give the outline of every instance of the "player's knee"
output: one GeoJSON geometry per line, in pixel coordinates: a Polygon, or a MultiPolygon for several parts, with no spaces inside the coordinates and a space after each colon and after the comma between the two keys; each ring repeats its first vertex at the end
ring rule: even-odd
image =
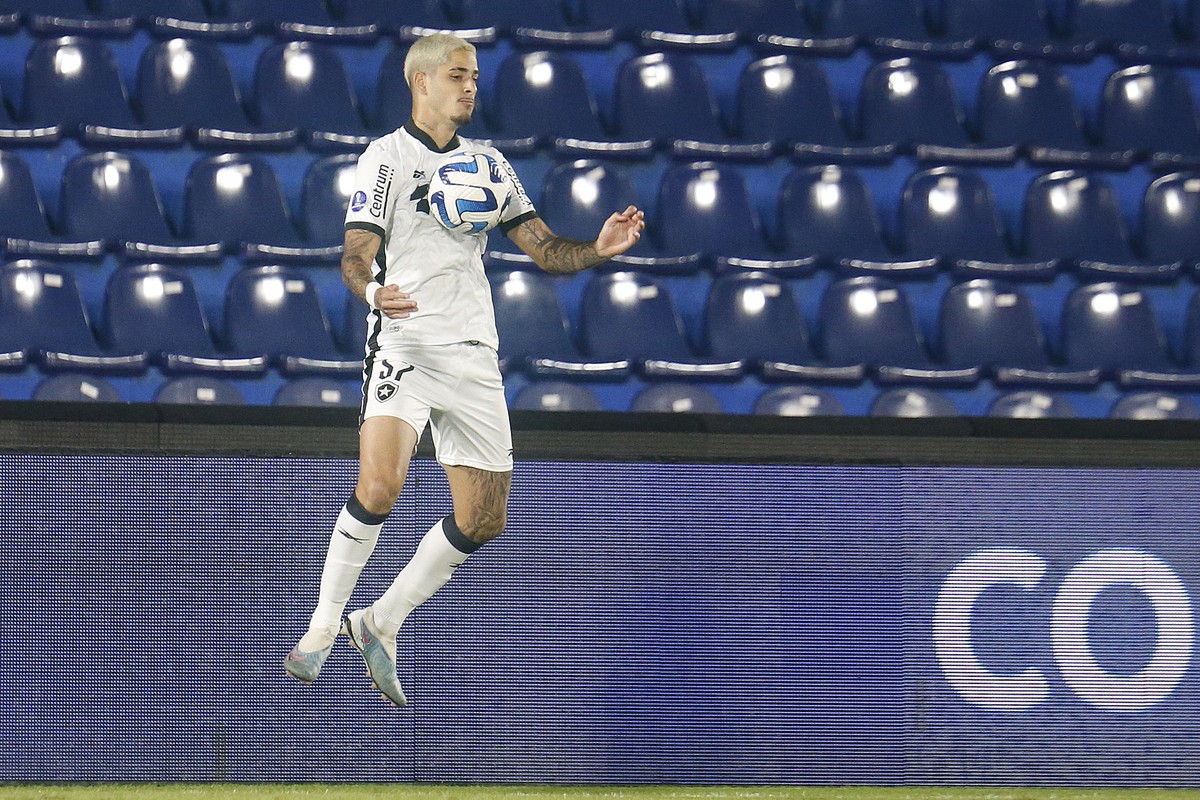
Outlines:
{"type": "Polygon", "coordinates": [[[355,491],[360,503],[370,512],[380,514],[389,513],[398,498],[402,488],[403,480],[384,478],[371,478],[369,479],[360,479],[355,491]]]}

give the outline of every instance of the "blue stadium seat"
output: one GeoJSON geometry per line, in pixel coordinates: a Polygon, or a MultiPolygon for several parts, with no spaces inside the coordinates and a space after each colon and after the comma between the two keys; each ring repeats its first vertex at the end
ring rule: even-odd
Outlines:
{"type": "Polygon", "coordinates": [[[817,29],[807,15],[803,3],[796,0],[702,0],[700,28],[709,33],[736,32],[741,34],[742,39],[762,49],[801,53],[805,55],[834,56],[843,57],[851,54],[857,42],[854,35],[826,36],[817,29]]]}
{"type": "Polygon", "coordinates": [[[823,366],[810,347],[808,327],[800,312],[788,283],[766,273],[748,272],[722,275],[711,284],[705,308],[705,349],[711,358],[730,361],[742,360],[766,381],[812,381],[824,383],[858,383],[864,378],[864,365],[823,366]]]}
{"type": "Polygon", "coordinates": [[[1106,377],[1113,376],[1122,386],[1145,387],[1200,387],[1200,373],[1180,370],[1171,357],[1162,327],[1149,299],[1142,291],[1113,282],[1082,286],[1072,291],[1064,305],[1061,326],[1065,359],[1072,367],[1086,369],[1099,368],[1106,377]]]}
{"type": "Polygon", "coordinates": [[[621,380],[632,372],[632,362],[628,358],[594,359],[581,355],[571,338],[565,314],[552,279],[539,273],[513,271],[492,276],[492,293],[500,344],[500,364],[504,372],[523,371],[534,378],[585,380],[621,380]]]}
{"type": "MultiPolygon", "coordinates": [[[[446,5],[440,0],[340,0],[340,21],[353,25],[378,25],[382,31],[402,33],[405,40],[417,38],[425,29],[448,30],[456,27],[455,21],[448,15],[446,5]]],[[[473,37],[468,34],[467,39],[483,44],[478,35],[473,37]]],[[[496,33],[492,31],[487,36],[493,41],[496,33]]],[[[461,35],[467,31],[455,31],[461,35]]]]}
{"type": "Polygon", "coordinates": [[[518,392],[512,404],[513,409],[551,411],[602,411],[601,403],[593,392],[585,386],[563,381],[537,381],[527,385],[518,392]]]}
{"type": "Polygon", "coordinates": [[[938,257],[910,258],[893,251],[885,240],[882,224],[866,183],[853,170],[836,166],[799,168],[787,176],[780,190],[778,213],[778,234],[783,252],[795,257],[817,256],[822,263],[832,265],[847,273],[923,276],[933,273],[938,265],[938,257]]]}
{"type": "Polygon", "coordinates": [[[218,259],[222,254],[221,241],[185,242],[174,234],[166,217],[157,187],[146,165],[138,158],[114,152],[84,153],[72,159],[64,168],[61,187],[59,219],[65,234],[75,240],[107,240],[112,248],[130,259],[218,259]]]}
{"type": "Polygon", "coordinates": [[[193,282],[183,269],[157,264],[143,264],[115,268],[110,275],[105,292],[104,338],[113,347],[124,352],[144,352],[165,374],[262,375],[268,366],[264,357],[233,357],[218,352],[193,282]]]}
{"type": "Polygon", "coordinates": [[[185,185],[185,236],[197,241],[222,240],[228,250],[240,250],[244,257],[256,260],[337,260],[340,256],[340,246],[304,243],[299,237],[291,222],[279,180],[269,163],[259,157],[242,154],[226,154],[201,158],[192,164],[185,185]]]}
{"type": "Polygon", "coordinates": [[[840,416],[844,414],[842,404],[830,393],[804,386],[782,386],[766,390],[756,401],[752,412],[757,415],[765,415],[799,417],[826,416],[840,416]]]}
{"type": "Polygon", "coordinates": [[[335,337],[338,341],[340,352],[350,358],[363,358],[367,336],[367,308],[364,303],[351,293],[347,291],[345,295],[343,315],[341,328],[335,333],[335,337]]]}
{"type": "Polygon", "coordinates": [[[123,398],[115,387],[107,381],[94,375],[79,375],[63,374],[49,377],[39,383],[33,391],[32,399],[39,402],[122,402],[123,398]]]}
{"type": "Polygon", "coordinates": [[[829,285],[821,298],[818,327],[826,361],[834,366],[864,364],[874,369],[877,381],[886,384],[916,384],[969,385],[979,381],[980,365],[949,367],[937,365],[930,358],[907,297],[896,284],[878,277],[867,276],[840,280],[829,285]]]}
{"type": "Polygon", "coordinates": [[[900,206],[900,226],[905,252],[912,257],[937,258],[945,262],[957,273],[969,276],[997,276],[1016,279],[1047,279],[1054,276],[1058,263],[1056,259],[1035,260],[1023,258],[1015,253],[1006,234],[990,185],[976,172],[957,167],[937,167],[912,174],[906,183],[900,206]]]}
{"type": "Polygon", "coordinates": [[[952,417],[961,415],[953,402],[938,392],[926,389],[908,387],[892,389],[881,393],[872,403],[869,414],[874,417],[917,418],[952,417]]]}
{"type": "Polygon", "coordinates": [[[174,37],[169,41],[150,44],[142,53],[138,73],[138,102],[145,124],[158,128],[184,127],[199,147],[247,149],[290,148],[299,140],[299,133],[296,129],[264,130],[249,121],[230,67],[220,49],[214,43],[174,37]]]}
{"type": "Polygon", "coordinates": [[[48,224],[43,204],[34,184],[29,167],[21,157],[8,152],[0,151],[0,236],[4,237],[6,252],[10,255],[49,257],[95,258],[104,254],[105,242],[101,239],[86,241],[70,241],[52,232],[48,224]]]}
{"type": "Polygon", "coordinates": [[[222,18],[232,23],[252,24],[256,33],[273,33],[280,38],[290,40],[303,40],[310,39],[327,42],[368,43],[376,39],[379,33],[379,26],[373,23],[336,20],[329,14],[321,0],[209,0],[221,10],[222,18]]]}
{"type": "Polygon", "coordinates": [[[171,379],[164,382],[157,391],[154,398],[156,403],[187,405],[218,405],[222,406],[243,405],[245,401],[241,391],[233,384],[220,378],[191,376],[171,379]]]}
{"type": "Polygon", "coordinates": [[[996,398],[989,407],[987,416],[1018,419],[1060,419],[1077,417],[1077,412],[1069,402],[1060,396],[1045,392],[1033,390],[1023,390],[1002,395],[996,398]]]}
{"type": "Polygon", "coordinates": [[[104,351],[96,341],[74,276],[70,269],[32,261],[20,261],[0,267],[0,352],[9,353],[19,349],[31,354],[46,371],[83,371],[111,374],[137,374],[145,371],[149,359],[145,352],[104,351]]]}
{"type": "Polygon", "coordinates": [[[1181,262],[1194,271],[1200,263],[1200,172],[1170,173],[1154,180],[1147,188],[1143,198],[1140,241],[1141,251],[1146,259],[1157,262],[1181,262]]]}
{"type": "Polygon", "coordinates": [[[1045,0],[943,0],[943,12],[941,25],[950,39],[974,38],[1001,57],[1038,58],[1059,61],[1083,61],[1091,58],[1093,54],[1086,46],[1069,41],[1056,35],[1045,0]]]}
{"type": "Polygon", "coordinates": [[[338,154],[316,160],[305,170],[301,194],[302,222],[306,241],[314,246],[339,248],[344,242],[344,225],[347,208],[353,188],[353,181],[358,156],[354,154],[338,154]]]}
{"type": "Polygon", "coordinates": [[[232,277],[226,291],[225,320],[227,341],[233,354],[245,357],[265,355],[286,375],[321,374],[353,377],[361,374],[362,361],[347,358],[337,350],[327,316],[313,283],[299,269],[277,266],[244,268],[232,277]]]}
{"type": "Polygon", "coordinates": [[[1106,80],[1101,98],[1098,128],[1102,144],[1107,148],[1133,151],[1156,168],[1171,168],[1200,165],[1200,127],[1197,122],[1193,93],[1186,79],[1169,68],[1149,65],[1140,65],[1116,71],[1106,80]]]}
{"type": "Polygon", "coordinates": [[[1168,0],[1069,0],[1067,24],[1069,39],[1094,52],[1112,53],[1128,61],[1138,62],[1194,64],[1200,62],[1200,51],[1195,45],[1181,41],[1174,29],[1173,4],[1168,0]]]}
{"type": "Polygon", "coordinates": [[[723,361],[697,357],[688,342],[679,312],[665,285],[647,276],[633,272],[595,273],[586,285],[580,308],[580,322],[583,351],[593,358],[604,361],[634,360],[643,375],[653,378],[669,378],[705,381],[735,379],[741,375],[743,366],[741,360],[723,361]]]}
{"type": "Polygon", "coordinates": [[[458,0],[456,26],[472,30],[493,28],[520,47],[610,47],[615,41],[615,29],[589,26],[577,21],[573,3],[560,0],[523,0],[519,4],[507,0],[458,0]]]}
{"type": "Polygon", "coordinates": [[[1200,410],[1191,399],[1176,394],[1161,392],[1143,392],[1124,396],[1114,403],[1109,415],[1112,419],[1153,420],[1193,420],[1200,419],[1200,410]]]}
{"type": "Polygon", "coordinates": [[[207,38],[222,41],[236,41],[248,39],[254,32],[253,25],[246,21],[223,22],[213,18],[204,0],[99,0],[104,16],[115,17],[134,17],[142,27],[150,29],[156,36],[169,37],[207,38]]]}
{"type": "Polygon", "coordinates": [[[1178,276],[1182,268],[1181,262],[1156,262],[1143,260],[1133,251],[1115,191],[1109,182],[1097,176],[1066,170],[1039,176],[1028,187],[1024,203],[1025,250],[1028,256],[1038,260],[1061,258],[1074,265],[1083,276],[1111,280],[1116,279],[1145,282],[1170,281],[1178,276]]]}
{"type": "Polygon", "coordinates": [[[874,0],[824,0],[820,16],[820,29],[825,36],[840,37],[853,37],[886,56],[901,54],[960,59],[969,58],[974,48],[974,36],[958,39],[938,35],[927,23],[925,10],[920,0],[891,0],[881,3],[874,0]]]}
{"type": "Polygon", "coordinates": [[[361,404],[361,391],[353,391],[347,382],[326,377],[312,376],[288,380],[278,389],[272,401],[274,406],[335,407],[355,407],[361,404]]]}
{"type": "Polygon", "coordinates": [[[1061,167],[1125,168],[1132,164],[1136,153],[1131,150],[1112,151],[1096,147],[1087,138],[1083,119],[1070,80],[1056,65],[1036,61],[1009,61],[991,68],[981,79],[978,100],[980,137],[983,143],[992,146],[1017,144],[1032,164],[1061,167]]]}
{"type": "Polygon", "coordinates": [[[699,31],[691,18],[689,4],[684,0],[641,0],[636,3],[614,3],[609,0],[580,0],[579,7],[581,14],[578,22],[586,28],[597,29],[612,29],[620,38],[632,40],[644,47],[657,49],[666,47],[716,51],[733,49],[739,42],[737,32],[704,33],[699,31]]]}
{"type": "MultiPolygon", "coordinates": [[[[16,120],[2,90],[0,90],[0,147],[9,148],[30,146],[39,147],[55,147],[62,139],[63,127],[58,124],[23,123],[16,120]]],[[[1,20],[4,14],[0,13],[1,20]]]]}
{"type": "Polygon", "coordinates": [[[944,361],[950,366],[979,366],[985,369],[998,385],[1092,386],[1100,383],[1099,369],[1066,369],[1052,365],[1042,328],[1032,303],[1027,295],[1011,285],[987,279],[977,279],[953,286],[944,293],[940,307],[939,333],[944,361]]]}
{"type": "Polygon", "coordinates": [[[35,125],[62,125],[65,134],[79,136],[86,143],[126,147],[144,145],[176,145],[184,141],[184,129],[176,127],[157,129],[143,128],[133,115],[113,52],[102,41],[81,37],[63,37],[38,41],[29,49],[25,64],[21,121],[35,125]]]}
{"type": "Polygon", "coordinates": [[[37,36],[54,36],[75,35],[93,37],[127,37],[134,31],[137,21],[133,15],[117,12],[112,14],[97,9],[87,0],[5,0],[2,7],[6,17],[10,14],[17,13],[24,17],[26,27],[37,36]]]}
{"type": "Polygon", "coordinates": [[[819,61],[788,56],[776,55],[753,61],[744,68],[739,79],[735,125],[737,134],[745,138],[752,129],[758,136],[775,143],[777,149],[792,148],[792,156],[803,161],[858,163],[888,163],[895,155],[895,143],[868,144],[850,138],[839,103],[833,93],[827,76],[819,61]]]}
{"type": "Polygon", "coordinates": [[[1016,157],[1018,148],[1012,143],[986,146],[973,142],[967,130],[965,114],[946,71],[938,63],[909,58],[901,58],[876,64],[869,69],[862,82],[860,97],[860,120],[862,139],[876,145],[896,144],[900,150],[914,154],[921,161],[991,164],[1012,164],[1016,157]]]}
{"type": "Polygon", "coordinates": [[[616,80],[613,117],[618,138],[625,140],[649,140],[668,148],[676,155],[700,158],[766,159],[774,154],[773,143],[757,139],[758,131],[752,131],[750,140],[740,142],[726,133],[708,80],[693,57],[686,54],[659,52],[632,57],[621,63],[616,80]]]}
{"type": "Polygon", "coordinates": [[[277,43],[264,49],[260,55],[254,72],[254,102],[259,122],[264,128],[274,130],[298,129],[303,131],[308,147],[319,150],[361,150],[373,137],[369,134],[342,61],[336,50],[326,45],[292,41],[277,43]]]}
{"type": "Polygon", "coordinates": [[[774,252],[765,240],[759,217],[745,182],[737,168],[729,165],[721,166],[714,162],[694,162],[669,167],[661,178],[655,220],[666,252],[684,252],[698,248],[720,273],[729,269],[762,269],[790,275],[810,272],[817,259],[811,255],[790,257],[774,252]]]}
{"type": "Polygon", "coordinates": [[[671,382],[648,387],[640,392],[634,398],[629,411],[636,412],[665,413],[687,413],[720,414],[725,412],[719,399],[709,390],[699,385],[671,382]]]}

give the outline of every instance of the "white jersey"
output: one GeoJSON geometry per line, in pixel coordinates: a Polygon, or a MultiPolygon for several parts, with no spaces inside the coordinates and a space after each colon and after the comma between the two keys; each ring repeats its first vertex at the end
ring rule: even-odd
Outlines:
{"type": "Polygon", "coordinates": [[[370,230],[382,237],[373,279],[381,285],[395,284],[417,302],[419,310],[406,319],[389,319],[374,309],[368,314],[368,354],[382,348],[402,348],[408,345],[435,345],[474,341],[499,348],[490,288],[481,260],[488,234],[466,234],[448,231],[431,217],[427,198],[430,180],[436,166],[451,154],[464,151],[482,152],[492,156],[511,179],[514,193],[498,227],[504,233],[537,214],[511,164],[494,147],[456,136],[442,149],[410,120],[404,126],[372,142],[358,159],[345,228],[370,230]]]}

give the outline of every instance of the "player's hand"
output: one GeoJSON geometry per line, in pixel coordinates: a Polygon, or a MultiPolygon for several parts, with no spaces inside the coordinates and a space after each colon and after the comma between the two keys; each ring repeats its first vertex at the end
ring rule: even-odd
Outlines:
{"type": "Polygon", "coordinates": [[[391,319],[405,319],[418,309],[417,303],[408,294],[401,292],[399,286],[395,284],[389,284],[377,290],[375,294],[375,304],[384,315],[391,319]]]}
{"type": "Polygon", "coordinates": [[[605,259],[626,252],[639,240],[645,225],[643,212],[630,204],[623,212],[613,213],[604,223],[595,243],[597,254],[605,259]]]}

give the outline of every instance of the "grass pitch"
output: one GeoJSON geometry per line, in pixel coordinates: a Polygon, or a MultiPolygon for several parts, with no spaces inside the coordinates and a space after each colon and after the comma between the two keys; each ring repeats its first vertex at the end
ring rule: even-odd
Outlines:
{"type": "Polygon", "coordinates": [[[312,797],[333,800],[1200,800],[1200,789],[1141,788],[1133,789],[1088,789],[996,787],[698,787],[676,786],[564,786],[392,784],[98,784],[92,785],[0,785],[0,800],[217,800],[307,800],[312,797]]]}

